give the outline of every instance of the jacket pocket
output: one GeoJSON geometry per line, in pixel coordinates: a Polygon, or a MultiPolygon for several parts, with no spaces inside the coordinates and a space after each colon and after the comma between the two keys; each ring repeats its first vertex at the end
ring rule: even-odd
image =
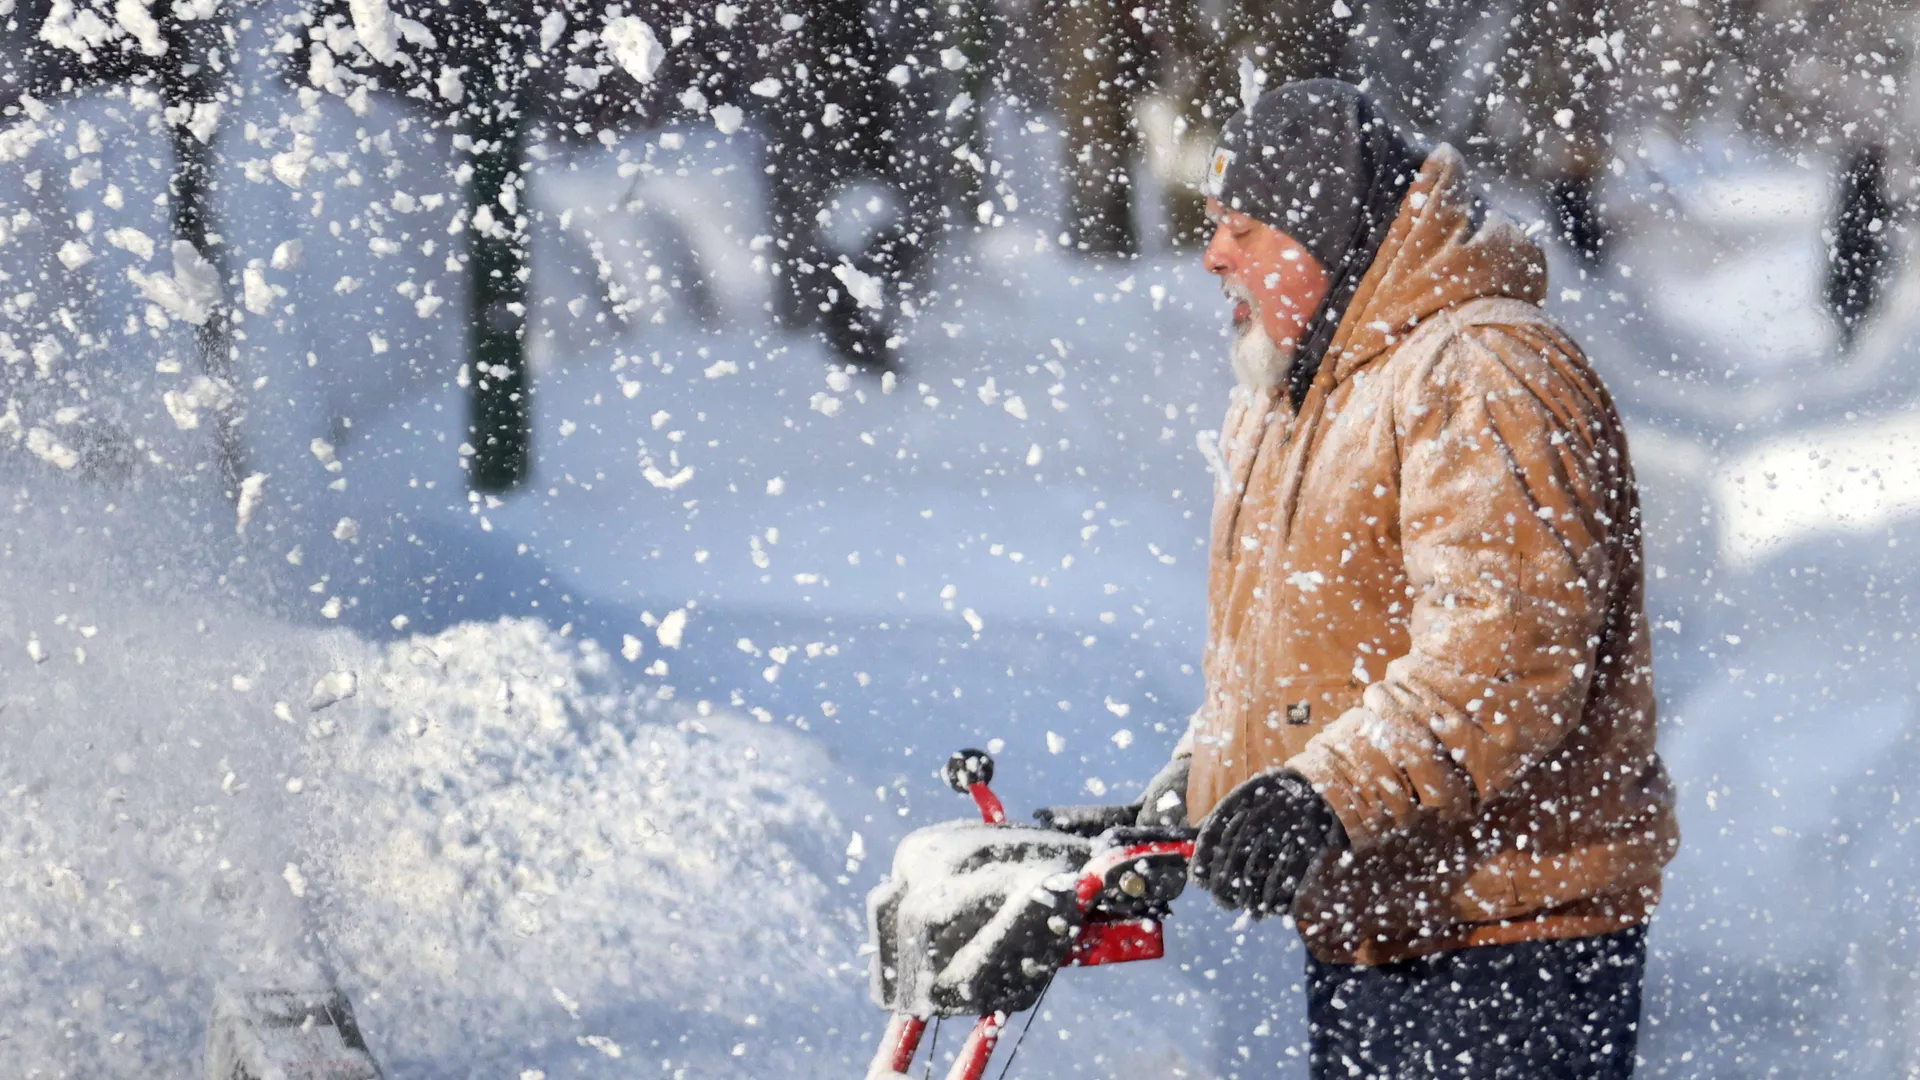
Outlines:
{"type": "Polygon", "coordinates": [[[1522,917],[1602,895],[1625,893],[1658,880],[1664,859],[1658,841],[1634,839],[1592,844],[1569,852],[1542,856],[1523,851],[1505,851],[1477,867],[1454,892],[1451,899],[1456,917],[1468,923],[1494,922],[1522,917]]]}

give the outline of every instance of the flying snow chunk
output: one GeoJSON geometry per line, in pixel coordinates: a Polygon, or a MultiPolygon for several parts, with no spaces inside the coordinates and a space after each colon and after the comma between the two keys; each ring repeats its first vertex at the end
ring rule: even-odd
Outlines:
{"type": "Polygon", "coordinates": [[[630,662],[637,661],[642,654],[643,644],[640,639],[630,634],[625,634],[623,638],[621,656],[630,662]]]}
{"type": "Polygon", "coordinates": [[[29,118],[0,131],[0,165],[23,159],[44,136],[37,123],[29,118]]]}
{"type": "Polygon", "coordinates": [[[147,5],[139,0],[118,0],[114,9],[115,20],[132,37],[138,42],[142,54],[149,57],[156,57],[166,54],[167,44],[163,38],[157,21],[151,13],[147,5]]]}
{"type": "Polygon", "coordinates": [[[542,52],[550,51],[559,40],[566,26],[567,18],[564,11],[556,8],[547,12],[540,25],[539,47],[542,52]]]}
{"type": "Polygon", "coordinates": [[[643,84],[651,82],[664,58],[664,49],[651,28],[636,16],[628,15],[609,20],[601,32],[602,42],[611,53],[614,59],[628,75],[643,84]]]}
{"type": "Polygon", "coordinates": [[[106,231],[105,236],[111,245],[135,255],[143,260],[151,259],[155,251],[154,241],[138,229],[126,227],[106,231]]]}
{"type": "Polygon", "coordinates": [[[671,476],[665,473],[649,458],[642,461],[642,475],[652,486],[670,491],[676,490],[690,480],[694,474],[693,466],[683,466],[671,476]]]}
{"type": "Polygon", "coordinates": [[[1563,129],[1569,129],[1572,125],[1575,115],[1572,109],[1562,109],[1555,112],[1553,118],[1556,125],[1563,129]]]}
{"type": "Polygon", "coordinates": [[[880,309],[884,302],[883,284],[878,277],[868,274],[845,262],[833,267],[831,271],[861,308],[880,309]]]}
{"type": "Polygon", "coordinates": [[[357,541],[359,534],[359,527],[356,521],[350,517],[342,517],[337,523],[332,534],[335,539],[344,542],[357,541]]]}
{"type": "Polygon", "coordinates": [[[750,86],[750,92],[757,96],[770,99],[779,97],[783,88],[781,80],[771,77],[767,77],[756,82],[750,86]]]}
{"type": "Polygon", "coordinates": [[[222,113],[222,106],[217,102],[202,102],[193,105],[189,118],[184,126],[202,144],[210,143],[216,133],[222,113]]]}
{"type": "Polygon", "coordinates": [[[671,612],[662,619],[656,630],[656,636],[660,644],[665,647],[677,649],[681,647],[682,638],[687,620],[687,611],[683,608],[671,612]]]}
{"type": "Polygon", "coordinates": [[[272,285],[266,280],[264,272],[260,267],[250,266],[243,271],[243,304],[248,311],[256,315],[266,315],[275,297],[272,285]]]}
{"type": "Polygon", "coordinates": [[[947,119],[954,119],[965,113],[973,104],[973,99],[969,93],[963,90],[955,96],[948,106],[945,114],[947,119]]]}
{"type": "Polygon", "coordinates": [[[220,298],[219,276],[216,268],[187,240],[176,240],[172,246],[174,269],[172,276],[144,273],[134,268],[128,268],[128,276],[145,297],[171,315],[195,325],[205,325],[220,298]]]}
{"type": "Polygon", "coordinates": [[[163,404],[178,429],[183,431],[197,429],[199,425],[198,409],[200,402],[190,391],[184,392],[170,390],[163,393],[162,398],[163,404]]]}
{"type": "Polygon", "coordinates": [[[319,711],[357,694],[357,675],[352,671],[331,671],[317,680],[311,689],[307,702],[307,708],[311,711],[319,711]]]}
{"type": "Polygon", "coordinates": [[[435,81],[435,88],[444,100],[456,105],[463,100],[465,91],[460,70],[443,65],[435,81]]]}
{"type": "Polygon", "coordinates": [[[1051,754],[1058,754],[1063,752],[1067,744],[1065,737],[1049,730],[1045,736],[1048,749],[1051,754]]]}
{"type": "Polygon", "coordinates": [[[738,106],[727,104],[712,107],[711,114],[716,128],[722,135],[731,135],[740,130],[744,122],[744,113],[738,106]]]}
{"type": "Polygon", "coordinates": [[[244,534],[263,499],[264,486],[269,474],[255,472],[243,480],[236,506],[237,519],[236,526],[236,534],[244,534]]]}
{"type": "Polygon", "coordinates": [[[306,878],[297,864],[289,862],[284,868],[282,876],[294,896],[298,898],[306,896],[307,884],[306,878]]]}
{"type": "Polygon", "coordinates": [[[80,458],[78,453],[58,442],[50,432],[43,428],[34,427],[26,435],[26,445],[30,452],[43,461],[63,470],[70,470],[79,464],[80,458]]]}
{"type": "Polygon", "coordinates": [[[961,71],[968,67],[970,61],[964,51],[957,47],[949,47],[940,52],[939,57],[942,67],[949,71],[961,71]]]}
{"type": "Polygon", "coordinates": [[[93,253],[86,244],[78,240],[71,240],[62,245],[57,256],[62,265],[70,271],[77,270],[93,259],[93,253]]]}
{"type": "Polygon", "coordinates": [[[1250,116],[1259,95],[1260,74],[1249,56],[1243,55],[1239,62],[1238,73],[1240,101],[1250,116]]]}
{"type": "Polygon", "coordinates": [[[400,31],[396,17],[384,0],[349,0],[349,11],[356,34],[361,45],[375,60],[383,64],[393,64],[399,57],[400,31]]]}

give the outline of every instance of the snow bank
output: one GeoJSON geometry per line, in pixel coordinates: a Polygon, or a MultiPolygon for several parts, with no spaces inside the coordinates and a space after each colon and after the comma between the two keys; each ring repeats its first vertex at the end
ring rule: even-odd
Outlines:
{"type": "Polygon", "coordinates": [[[820,1051],[806,1036],[867,1021],[853,914],[829,890],[844,835],[816,792],[826,759],[805,737],[621,687],[606,652],[527,619],[463,625],[378,647],[350,633],[294,627],[214,599],[219,583],[140,551],[179,540],[156,518],[143,539],[122,538],[117,514],[72,489],[15,489],[9,524],[37,541],[0,548],[0,1019],[0,1048],[10,1076],[140,1078],[196,1074],[215,983],[338,980],[390,1075],[453,1075],[464,1069],[578,1075],[669,1061],[698,1075],[769,1075],[820,1051]]]}
{"type": "Polygon", "coordinates": [[[556,1037],[576,1056],[612,1058],[613,1049],[651,1059],[704,1055],[699,1074],[763,1074],[772,1064],[757,1038],[770,1023],[792,1024],[825,1010],[867,1015],[851,965],[860,934],[824,881],[836,868],[841,831],[810,783],[826,768],[822,753],[805,739],[749,721],[637,699],[612,683],[610,656],[590,642],[571,643],[534,620],[501,620],[392,644],[363,675],[362,708],[335,739],[312,744],[313,772],[329,777],[328,812],[313,817],[320,886],[328,896],[320,933],[353,981],[380,995],[361,994],[363,1023],[391,1062],[431,1063],[437,1069],[547,1060],[524,1046],[556,1037]],[[724,1030],[690,1050],[678,1042],[690,1023],[724,1030]],[[728,1048],[750,1046],[730,1065],[728,1048]]]}

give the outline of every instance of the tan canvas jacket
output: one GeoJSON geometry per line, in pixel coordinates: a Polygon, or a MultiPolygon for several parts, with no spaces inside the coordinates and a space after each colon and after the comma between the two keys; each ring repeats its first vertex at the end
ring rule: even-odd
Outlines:
{"type": "Polygon", "coordinates": [[[1235,785],[1262,770],[1291,766],[1324,792],[1351,845],[1323,863],[1302,889],[1293,914],[1310,950],[1325,962],[1383,963],[1461,946],[1607,933],[1645,920],[1658,898],[1662,868],[1679,843],[1668,779],[1658,758],[1637,495],[1623,430],[1608,394],[1576,345],[1540,311],[1546,284],[1544,256],[1510,221],[1477,215],[1459,155],[1444,145],[1430,155],[1353,302],[1296,417],[1281,388],[1264,395],[1236,390],[1222,430],[1223,473],[1212,524],[1206,702],[1194,722],[1190,809],[1201,816],[1235,785]]]}

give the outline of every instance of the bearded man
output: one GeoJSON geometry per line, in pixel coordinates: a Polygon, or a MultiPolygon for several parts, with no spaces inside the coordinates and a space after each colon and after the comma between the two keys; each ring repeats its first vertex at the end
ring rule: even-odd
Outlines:
{"type": "Polygon", "coordinates": [[[1221,433],[1224,463],[1213,517],[1205,698],[1176,757],[1137,804],[1140,823],[1199,822],[1192,878],[1226,907],[1286,918],[1306,942],[1311,1071],[1315,1077],[1625,1078],[1633,1071],[1647,923],[1678,839],[1668,778],[1658,757],[1637,495],[1621,422],[1599,378],[1573,341],[1544,312],[1546,259],[1517,226],[1483,207],[1451,146],[1417,152],[1355,86],[1317,79],[1272,90],[1226,124],[1209,175],[1207,266],[1233,300],[1235,389],[1221,433]]]}

